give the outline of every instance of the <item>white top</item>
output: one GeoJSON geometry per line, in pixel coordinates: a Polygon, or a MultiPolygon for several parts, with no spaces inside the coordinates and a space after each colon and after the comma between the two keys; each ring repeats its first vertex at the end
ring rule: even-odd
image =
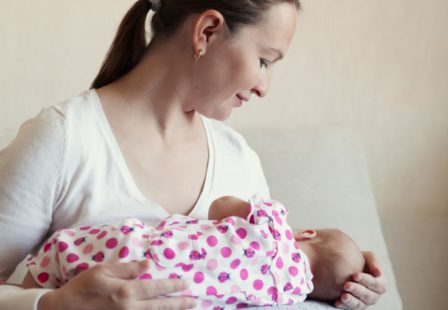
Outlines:
{"type": "MultiPolygon", "coordinates": [[[[89,90],[72,99],[43,110],[38,116],[24,123],[14,141],[0,152],[0,275],[0,280],[6,281],[17,265],[28,253],[35,252],[44,240],[56,230],[72,226],[103,224],[117,224],[126,217],[135,217],[150,225],[154,225],[170,214],[162,206],[148,199],[141,193],[132,177],[103,111],[96,92],[89,90]]],[[[199,198],[189,215],[203,219],[207,218],[209,205],[216,198],[227,195],[235,196],[246,200],[255,194],[268,199],[270,195],[259,159],[240,134],[223,123],[201,116],[207,136],[209,155],[205,183],[199,198]]],[[[0,286],[0,309],[35,309],[39,297],[46,291],[42,289],[26,290],[10,286],[0,286]]]]}

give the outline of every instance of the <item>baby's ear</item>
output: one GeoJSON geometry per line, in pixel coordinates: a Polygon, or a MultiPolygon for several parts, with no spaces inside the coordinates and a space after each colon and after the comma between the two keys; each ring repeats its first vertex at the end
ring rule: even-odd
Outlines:
{"type": "Polygon", "coordinates": [[[316,230],[312,229],[308,229],[304,230],[300,230],[296,232],[294,236],[295,240],[300,241],[309,240],[314,238],[318,235],[317,234],[316,230]]]}

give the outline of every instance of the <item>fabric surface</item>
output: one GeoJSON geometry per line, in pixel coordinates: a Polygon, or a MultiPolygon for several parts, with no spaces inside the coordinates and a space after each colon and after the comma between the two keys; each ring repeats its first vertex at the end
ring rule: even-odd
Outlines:
{"type": "Polygon", "coordinates": [[[216,307],[240,307],[250,305],[263,305],[290,304],[302,302],[313,289],[312,276],[307,258],[293,238],[293,233],[287,222],[287,208],[275,200],[266,200],[255,196],[250,199],[251,209],[246,219],[234,216],[217,221],[199,220],[189,216],[173,215],[165,219],[155,227],[148,226],[137,219],[127,219],[118,226],[108,225],[76,227],[57,231],[45,243],[36,256],[31,256],[28,261],[28,268],[35,281],[41,286],[47,288],[61,287],[80,272],[104,262],[128,262],[146,257],[151,262],[148,269],[139,279],[182,278],[191,282],[189,289],[169,296],[190,296],[198,298],[198,309],[216,309],[216,307]]]}
{"type": "MultiPolygon", "coordinates": [[[[154,225],[167,216],[167,212],[163,207],[143,196],[133,180],[103,112],[95,91],[91,90],[67,101],[46,109],[36,117],[24,123],[14,141],[0,152],[0,234],[2,238],[0,245],[0,281],[5,280],[13,273],[14,269],[27,254],[33,253],[42,242],[56,230],[67,227],[107,223],[116,224],[128,217],[137,217],[149,225],[154,225]]],[[[203,117],[203,122],[207,135],[209,158],[204,186],[200,196],[190,215],[199,218],[206,218],[211,201],[223,196],[235,196],[246,200],[256,193],[269,198],[269,192],[257,154],[249,147],[243,137],[225,124],[203,117]]],[[[0,286],[0,309],[3,301],[8,302],[8,294],[2,294],[4,287],[0,286]]],[[[30,300],[29,310],[36,301],[30,300]]]]}

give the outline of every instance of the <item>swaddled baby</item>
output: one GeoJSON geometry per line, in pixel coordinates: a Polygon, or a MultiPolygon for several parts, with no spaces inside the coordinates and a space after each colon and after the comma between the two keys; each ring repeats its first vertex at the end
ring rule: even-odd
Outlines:
{"type": "Polygon", "coordinates": [[[305,230],[296,234],[297,242],[291,229],[286,221],[288,210],[285,206],[275,200],[266,200],[253,196],[248,202],[234,197],[223,197],[214,201],[210,207],[208,221],[176,214],[169,217],[153,228],[136,219],[127,219],[119,226],[110,225],[77,227],[56,231],[35,255],[28,258],[29,271],[23,283],[24,288],[38,287],[55,288],[62,286],[79,273],[98,264],[108,262],[126,262],[145,259],[150,261],[149,268],[138,279],[183,278],[190,282],[189,289],[167,295],[172,296],[184,295],[199,298],[198,308],[241,307],[252,305],[292,304],[304,301],[307,295],[320,299],[334,300],[341,295],[343,283],[354,273],[362,271],[364,264],[363,256],[352,240],[338,230],[305,230]]]}

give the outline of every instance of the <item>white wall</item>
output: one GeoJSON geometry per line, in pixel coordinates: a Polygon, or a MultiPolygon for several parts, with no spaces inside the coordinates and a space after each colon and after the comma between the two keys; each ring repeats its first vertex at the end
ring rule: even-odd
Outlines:
{"type": "MultiPolygon", "coordinates": [[[[234,113],[228,122],[238,128],[259,126],[268,127],[287,127],[297,131],[305,127],[348,126],[359,132],[363,141],[378,204],[382,212],[427,212],[448,215],[448,0],[383,0],[367,1],[345,0],[302,0],[304,8],[300,17],[296,36],[286,58],[275,70],[270,94],[266,100],[252,102],[234,113]]],[[[99,67],[121,17],[133,1],[84,0],[72,1],[43,0],[37,1],[2,1],[0,5],[0,69],[0,126],[16,128],[23,120],[34,115],[44,106],[48,106],[80,92],[88,87],[99,67]]]]}

